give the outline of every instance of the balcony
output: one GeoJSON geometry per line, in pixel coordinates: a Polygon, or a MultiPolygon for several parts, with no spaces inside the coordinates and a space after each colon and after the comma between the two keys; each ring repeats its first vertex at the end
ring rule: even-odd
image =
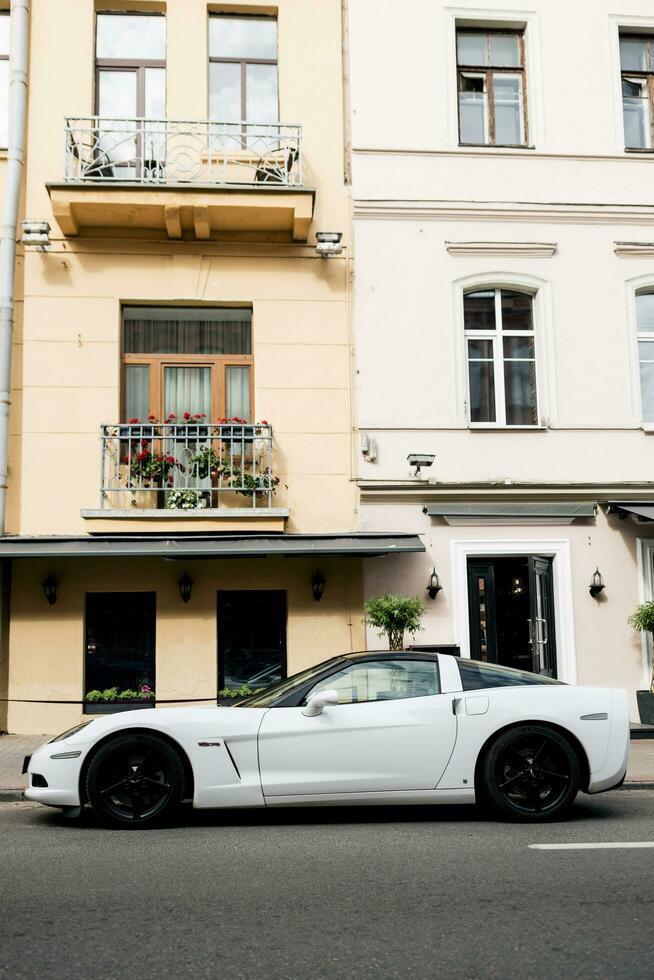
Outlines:
{"type": "Polygon", "coordinates": [[[245,527],[258,530],[283,530],[288,510],[274,506],[279,479],[273,472],[273,428],[267,423],[246,424],[233,422],[213,424],[191,422],[187,424],[152,423],[126,424],[106,424],[101,426],[101,461],[99,510],[82,510],[90,531],[135,531],[134,521],[148,524],[165,522],[166,531],[172,526],[188,530],[189,518],[201,522],[202,529],[239,530],[245,527]]]}
{"type": "Polygon", "coordinates": [[[313,213],[315,192],[303,185],[302,131],[300,125],[232,123],[203,120],[182,121],[147,118],[109,119],[96,116],[68,118],[64,131],[65,181],[48,185],[54,214],[65,236],[128,233],[134,237],[157,237],[184,240],[209,240],[227,235],[251,237],[272,236],[277,240],[306,241],[313,213]]]}

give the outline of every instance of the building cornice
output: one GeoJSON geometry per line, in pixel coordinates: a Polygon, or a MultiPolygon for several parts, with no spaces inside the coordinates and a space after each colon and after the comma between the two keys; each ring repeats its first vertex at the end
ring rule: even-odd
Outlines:
{"type": "Polygon", "coordinates": [[[627,501],[654,501],[654,482],[601,483],[511,484],[482,482],[478,483],[455,483],[434,485],[424,481],[372,481],[358,480],[361,497],[366,503],[411,500],[422,503],[439,500],[493,500],[497,501],[536,500],[593,500],[603,504],[616,499],[627,501]]]}
{"type": "Polygon", "coordinates": [[[354,218],[372,220],[441,220],[504,221],[585,224],[651,224],[654,220],[654,205],[612,204],[588,203],[581,204],[554,202],[522,202],[490,201],[377,199],[373,200],[356,199],[353,203],[354,218]]]}

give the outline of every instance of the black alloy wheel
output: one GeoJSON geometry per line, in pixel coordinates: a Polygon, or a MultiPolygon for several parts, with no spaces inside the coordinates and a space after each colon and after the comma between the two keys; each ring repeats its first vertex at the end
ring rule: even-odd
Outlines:
{"type": "Polygon", "coordinates": [[[573,803],[579,788],[581,772],[577,754],[567,738],[562,734],[545,726],[533,725],[521,725],[504,732],[492,743],[481,764],[480,792],[495,811],[510,819],[537,822],[560,817],[573,803]]]}
{"type": "Polygon", "coordinates": [[[153,734],[130,734],[116,736],[102,745],[92,757],[86,776],[87,799],[103,823],[111,826],[134,827],[146,827],[160,822],[169,817],[182,799],[184,788],[184,769],[179,754],[170,744],[153,734]]]}

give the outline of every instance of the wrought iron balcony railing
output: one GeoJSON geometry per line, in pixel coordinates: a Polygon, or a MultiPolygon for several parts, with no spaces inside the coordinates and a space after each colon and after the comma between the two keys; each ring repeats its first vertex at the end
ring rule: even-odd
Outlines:
{"type": "Polygon", "coordinates": [[[278,480],[272,470],[272,427],[266,423],[186,424],[140,423],[101,425],[101,484],[100,507],[104,510],[150,509],[188,511],[222,507],[271,508],[278,480]]]}
{"type": "Polygon", "coordinates": [[[253,186],[267,185],[302,186],[302,126],[276,123],[224,122],[205,120],[175,120],[147,118],[109,118],[92,116],[67,118],[65,129],[65,180],[72,182],[99,182],[107,184],[126,181],[144,185],[190,184],[205,185],[237,184],[253,186]]]}

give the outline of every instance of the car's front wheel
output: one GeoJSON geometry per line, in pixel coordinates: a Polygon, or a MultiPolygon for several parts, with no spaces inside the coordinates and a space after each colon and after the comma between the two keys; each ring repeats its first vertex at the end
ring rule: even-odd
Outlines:
{"type": "Polygon", "coordinates": [[[562,816],[573,803],[579,788],[581,773],[577,754],[567,738],[563,734],[545,726],[533,725],[521,725],[503,732],[490,745],[481,761],[477,784],[482,799],[497,813],[508,819],[537,822],[562,816]]]}
{"type": "Polygon", "coordinates": [[[127,733],[115,737],[102,745],[92,757],[86,775],[86,792],[88,801],[102,822],[111,826],[146,827],[162,821],[172,813],[182,799],[184,788],[184,768],[179,754],[169,743],[153,734],[146,733],[140,734],[127,733]]]}

